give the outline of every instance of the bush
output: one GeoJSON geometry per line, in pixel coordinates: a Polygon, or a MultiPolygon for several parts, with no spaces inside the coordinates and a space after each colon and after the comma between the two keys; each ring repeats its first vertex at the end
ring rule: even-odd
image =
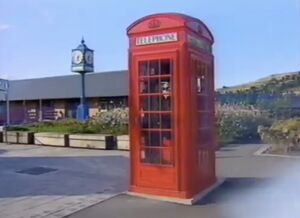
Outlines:
{"type": "Polygon", "coordinates": [[[257,131],[259,125],[266,126],[271,125],[271,120],[266,112],[263,112],[253,107],[247,107],[239,105],[234,105],[228,106],[229,105],[224,105],[217,108],[217,120],[219,143],[222,145],[232,143],[247,143],[256,142],[260,141],[260,137],[257,131]]]}
{"type": "Polygon", "coordinates": [[[124,109],[118,108],[105,112],[103,112],[99,114],[88,122],[88,127],[87,127],[90,131],[95,132],[107,133],[117,135],[128,134],[128,130],[129,114],[128,108],[124,109]]]}
{"type": "Polygon", "coordinates": [[[30,131],[28,127],[20,126],[8,126],[7,129],[7,131],[30,131]]]}
{"type": "MultiPolygon", "coordinates": [[[[268,117],[268,114],[253,107],[249,107],[238,105],[230,106],[225,105],[218,107],[217,112],[218,117],[217,122],[219,138],[220,144],[237,143],[245,143],[256,142],[260,140],[260,137],[257,131],[258,125],[270,126],[271,121],[268,117]]],[[[72,119],[48,122],[42,122],[29,125],[22,127],[28,130],[38,132],[48,132],[71,133],[87,133],[110,134],[117,135],[128,134],[128,127],[129,117],[128,108],[124,109],[117,108],[109,111],[100,113],[96,116],[85,123],[82,123],[76,120],[72,119]]]]}
{"type": "Polygon", "coordinates": [[[282,152],[287,153],[289,150],[299,148],[300,144],[300,118],[296,118],[298,119],[293,119],[283,120],[275,122],[272,126],[268,128],[266,127],[260,127],[258,131],[262,139],[265,143],[271,144],[275,146],[273,150],[280,152],[282,152]]]}
{"type": "Polygon", "coordinates": [[[78,121],[74,119],[69,119],[56,121],[52,121],[42,122],[30,124],[24,126],[20,126],[10,127],[10,130],[22,131],[45,132],[71,133],[75,134],[76,133],[87,133],[110,134],[119,135],[124,134],[128,134],[128,109],[120,109],[120,108],[105,112],[101,112],[95,117],[84,123],[78,121]]]}
{"type": "Polygon", "coordinates": [[[31,131],[38,132],[49,132],[68,133],[87,133],[86,130],[86,124],[80,122],[74,119],[66,119],[68,120],[53,121],[41,122],[27,125],[27,129],[28,127],[31,131]]]}

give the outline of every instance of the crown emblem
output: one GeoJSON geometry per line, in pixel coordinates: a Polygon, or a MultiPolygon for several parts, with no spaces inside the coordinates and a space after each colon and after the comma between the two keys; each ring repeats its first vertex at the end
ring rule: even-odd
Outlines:
{"type": "Polygon", "coordinates": [[[161,22],[157,19],[153,19],[148,23],[148,27],[152,29],[155,28],[159,28],[161,26],[161,22]]]}

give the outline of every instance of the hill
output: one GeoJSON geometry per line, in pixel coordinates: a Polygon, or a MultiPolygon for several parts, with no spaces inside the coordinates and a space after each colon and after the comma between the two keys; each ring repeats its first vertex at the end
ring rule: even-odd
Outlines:
{"type": "Polygon", "coordinates": [[[278,74],[273,74],[269,76],[259,79],[253,82],[248,83],[236,86],[228,87],[224,87],[220,89],[216,90],[221,94],[229,93],[246,92],[252,92],[254,91],[258,93],[260,92],[265,93],[278,93],[276,94],[292,93],[298,95],[300,95],[300,70],[295,72],[284,73],[278,74]]]}

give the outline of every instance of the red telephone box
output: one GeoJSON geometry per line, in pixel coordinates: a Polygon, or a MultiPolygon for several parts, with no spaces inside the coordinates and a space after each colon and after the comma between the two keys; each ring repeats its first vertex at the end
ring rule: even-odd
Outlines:
{"type": "Polygon", "coordinates": [[[215,169],[215,151],[216,145],[214,113],[214,77],[212,47],[214,37],[204,23],[197,19],[183,14],[167,13],[169,14],[157,14],[144,17],[131,24],[127,30],[130,42],[129,55],[130,89],[129,99],[130,111],[131,168],[130,192],[187,199],[193,197],[212,185],[216,182],[215,169]]]}

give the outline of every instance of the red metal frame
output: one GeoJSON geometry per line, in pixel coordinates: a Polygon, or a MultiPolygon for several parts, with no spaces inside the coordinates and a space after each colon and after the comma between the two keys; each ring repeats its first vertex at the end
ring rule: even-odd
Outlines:
{"type": "Polygon", "coordinates": [[[211,185],[216,181],[215,170],[215,154],[216,142],[214,118],[214,90],[213,57],[211,50],[213,42],[213,37],[209,30],[200,20],[181,14],[158,14],[145,17],[133,23],[128,29],[128,33],[130,45],[129,52],[129,76],[130,82],[129,87],[131,162],[131,172],[130,191],[148,194],[181,198],[191,198],[211,185]],[[170,110],[164,111],[151,110],[152,105],[159,104],[158,108],[162,109],[162,102],[166,103],[169,96],[171,106],[170,110]],[[170,74],[161,74],[163,62],[158,60],[171,60],[163,63],[169,66],[170,74]],[[156,67],[149,68],[151,64],[157,67],[159,75],[148,75],[153,70],[155,74],[156,67]],[[163,84],[171,91],[167,96],[162,90],[163,84]],[[144,104],[141,106],[141,99],[147,100],[146,107],[149,111],[144,111],[144,104]],[[140,65],[146,71],[147,75],[140,75],[140,65]],[[145,94],[143,91],[146,83],[148,87],[145,94]],[[164,100],[158,96],[166,96],[164,100]],[[171,139],[167,133],[171,131],[171,139]],[[152,122],[156,122],[153,129],[152,122]],[[171,126],[164,129],[164,125],[171,126]],[[205,94],[200,91],[205,89],[205,94]]]}

